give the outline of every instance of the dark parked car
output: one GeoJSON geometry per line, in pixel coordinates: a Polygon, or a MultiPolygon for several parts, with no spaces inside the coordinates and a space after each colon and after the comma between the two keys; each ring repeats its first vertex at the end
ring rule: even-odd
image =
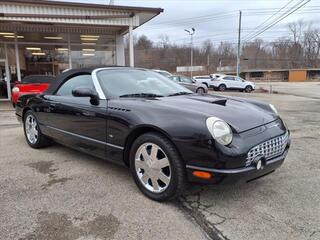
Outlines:
{"type": "Polygon", "coordinates": [[[179,76],[175,75],[170,77],[169,78],[181,85],[196,93],[203,94],[208,92],[208,88],[205,84],[199,83],[191,78],[183,76],[179,76]]]}
{"type": "Polygon", "coordinates": [[[16,115],[23,123],[27,143],[34,148],[41,148],[49,145],[53,140],[89,154],[123,164],[130,167],[134,180],[141,191],[150,198],[159,201],[164,201],[179,196],[183,191],[187,181],[193,182],[219,184],[234,182],[244,183],[271,173],[283,163],[290,145],[289,132],[273,106],[257,101],[221,96],[196,94],[165,77],[148,70],[123,67],[105,67],[107,68],[71,70],[59,75],[44,93],[34,96],[25,95],[19,98],[16,109],[16,115]]]}

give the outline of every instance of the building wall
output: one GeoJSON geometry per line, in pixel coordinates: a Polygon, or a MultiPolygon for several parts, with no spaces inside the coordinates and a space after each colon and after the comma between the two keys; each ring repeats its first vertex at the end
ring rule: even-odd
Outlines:
{"type": "Polygon", "coordinates": [[[288,72],[286,71],[274,71],[276,72],[268,71],[262,71],[259,77],[257,77],[258,75],[251,72],[246,72],[245,74],[245,78],[246,80],[259,81],[288,81],[288,72]]]}
{"type": "Polygon", "coordinates": [[[307,71],[305,70],[290,70],[289,73],[289,77],[288,81],[291,82],[297,82],[306,81],[307,79],[307,71]]]}

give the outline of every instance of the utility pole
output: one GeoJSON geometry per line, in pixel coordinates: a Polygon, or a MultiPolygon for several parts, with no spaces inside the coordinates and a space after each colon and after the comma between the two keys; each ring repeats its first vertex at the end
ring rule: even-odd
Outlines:
{"type": "Polygon", "coordinates": [[[240,72],[240,59],[241,43],[241,25],[242,11],[239,11],[239,22],[238,37],[238,43],[237,58],[237,75],[239,78],[240,72]]]}
{"type": "Polygon", "coordinates": [[[193,36],[195,32],[195,28],[192,28],[191,31],[186,29],[185,30],[190,36],[191,40],[190,38],[190,48],[191,54],[189,55],[191,55],[190,63],[191,69],[190,67],[191,72],[190,70],[191,77],[192,79],[192,75],[193,61],[193,36]]]}

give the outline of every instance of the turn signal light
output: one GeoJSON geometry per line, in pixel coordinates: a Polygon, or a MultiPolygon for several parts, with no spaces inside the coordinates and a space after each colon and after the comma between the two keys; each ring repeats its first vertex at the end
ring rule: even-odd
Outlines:
{"type": "Polygon", "coordinates": [[[206,172],[202,171],[193,171],[193,175],[196,177],[204,179],[210,179],[212,177],[211,173],[206,172]]]}

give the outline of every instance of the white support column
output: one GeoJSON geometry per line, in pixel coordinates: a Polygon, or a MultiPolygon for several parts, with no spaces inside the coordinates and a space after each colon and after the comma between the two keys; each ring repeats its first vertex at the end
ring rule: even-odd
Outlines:
{"type": "Polygon", "coordinates": [[[21,74],[20,67],[19,52],[18,45],[17,32],[15,32],[15,33],[14,37],[15,35],[14,42],[15,48],[16,64],[16,70],[18,81],[21,82],[21,74]]]}
{"type": "Polygon", "coordinates": [[[5,56],[5,69],[7,85],[7,89],[8,99],[11,100],[11,84],[10,86],[11,81],[11,77],[9,68],[9,64],[8,60],[9,62],[8,56],[7,45],[5,42],[4,46],[5,56]]]}
{"type": "Polygon", "coordinates": [[[71,44],[70,33],[68,33],[68,55],[69,65],[69,69],[72,69],[72,59],[71,44]]]}
{"type": "Polygon", "coordinates": [[[133,26],[131,26],[133,25],[129,26],[129,63],[130,67],[134,67],[134,53],[133,38],[133,26]]]}
{"type": "Polygon", "coordinates": [[[124,37],[121,35],[117,35],[116,38],[116,65],[119,66],[125,66],[125,56],[124,41],[124,37]]]}

